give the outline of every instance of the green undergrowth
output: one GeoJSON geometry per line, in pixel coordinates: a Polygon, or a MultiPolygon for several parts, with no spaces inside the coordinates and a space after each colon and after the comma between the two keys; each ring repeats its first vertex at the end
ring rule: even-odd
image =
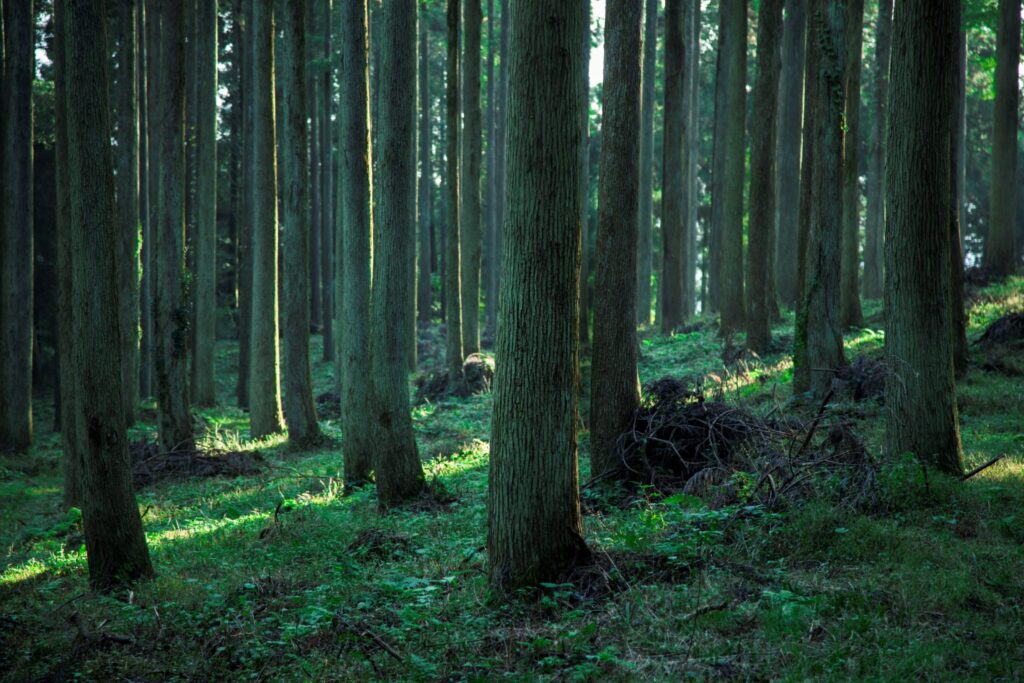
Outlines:
{"type": "MultiPolygon", "coordinates": [[[[491,593],[486,580],[486,498],[490,394],[414,407],[414,425],[431,492],[416,504],[379,516],[373,486],[345,495],[337,420],[322,420],[327,440],[318,450],[294,451],[282,437],[251,443],[246,413],[232,407],[237,348],[225,341],[218,347],[220,408],[197,412],[205,446],[222,450],[258,449],[266,463],[258,476],[171,481],[140,490],[137,496],[158,578],[110,596],[89,593],[78,514],[60,511],[60,439],[49,432],[48,396],[38,396],[37,445],[28,456],[0,458],[0,678],[7,680],[487,680],[938,680],[1020,680],[1024,673],[1024,381],[983,369],[985,351],[972,345],[972,368],[958,390],[967,468],[1005,453],[1008,457],[963,484],[923,470],[910,454],[879,464],[877,505],[855,511],[840,498],[825,496],[788,508],[768,509],[749,499],[715,510],[699,498],[641,489],[626,496],[612,488],[588,487],[583,497],[587,541],[599,560],[590,573],[504,599],[491,593]],[[89,639],[69,620],[75,612],[89,639]]],[[[818,410],[813,402],[791,395],[791,315],[774,327],[775,353],[760,358],[741,353],[742,335],[731,341],[725,354],[711,322],[671,336],[642,331],[640,371],[643,382],[666,376],[687,377],[710,395],[765,414],[806,419],[818,410]]],[[[1024,279],[975,292],[970,311],[971,341],[997,316],[1024,308],[1024,279]]],[[[848,422],[878,459],[883,405],[837,396],[824,420],[848,422]]],[[[880,357],[884,338],[879,302],[866,302],[866,328],[846,335],[847,357],[880,357]]],[[[314,339],[316,393],[332,390],[333,377],[314,339]]],[[[154,439],[155,406],[148,404],[130,438],[154,439]]],[[[586,396],[581,411],[581,481],[588,480],[586,396]]]]}

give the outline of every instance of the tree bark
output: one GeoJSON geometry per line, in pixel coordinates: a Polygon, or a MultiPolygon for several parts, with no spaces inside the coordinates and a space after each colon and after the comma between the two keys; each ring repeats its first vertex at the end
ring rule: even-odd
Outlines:
{"type": "MultiPolygon", "coordinates": [[[[968,370],[967,313],[964,302],[964,257],[962,236],[964,208],[964,177],[962,173],[964,148],[960,145],[964,130],[966,98],[966,32],[962,27],[957,33],[956,65],[952,93],[954,104],[949,123],[950,167],[950,204],[949,222],[950,226],[949,241],[950,263],[949,276],[950,280],[951,336],[954,373],[956,379],[964,377],[968,370]]],[[[958,12],[958,25],[962,25],[962,8],[958,12]]]]}
{"type": "Polygon", "coordinates": [[[685,175],[685,199],[684,204],[686,212],[684,233],[687,244],[687,256],[684,273],[686,295],[683,304],[684,318],[689,318],[696,313],[697,234],[698,208],[700,201],[698,170],[698,160],[700,153],[700,57],[701,13],[700,2],[686,2],[684,9],[684,47],[683,106],[686,116],[684,143],[685,175]]]}
{"type": "Polygon", "coordinates": [[[490,582],[501,590],[553,580],[563,571],[586,556],[579,502],[576,434],[577,412],[576,372],[578,360],[578,303],[581,208],[579,199],[582,104],[579,79],[584,78],[582,44],[586,13],[582,3],[566,3],[559,0],[512,0],[510,53],[507,206],[505,240],[517,248],[504,250],[500,311],[502,316],[497,338],[488,505],[488,544],[490,582]]]}
{"type": "Polygon", "coordinates": [[[882,297],[882,240],[886,217],[885,194],[885,169],[886,139],[888,118],[889,77],[892,43],[893,0],[880,0],[875,43],[875,94],[873,104],[873,133],[868,174],[867,197],[868,202],[864,261],[863,295],[867,299],[877,299],[882,297]]]}
{"type": "Polygon", "coordinates": [[[637,366],[636,307],[637,238],[639,203],[639,168],[641,124],[641,38],[642,4],[634,0],[612,0],[607,4],[605,30],[605,69],[603,87],[602,136],[595,288],[594,339],[591,373],[591,474],[599,475],[618,466],[615,442],[631,420],[641,400],[637,366]]]}
{"type": "Polygon", "coordinates": [[[813,50],[818,68],[818,83],[815,89],[814,142],[815,152],[812,172],[813,200],[805,263],[803,302],[797,316],[795,340],[794,373],[794,392],[810,391],[815,396],[823,396],[831,386],[832,370],[845,364],[842,335],[839,318],[840,290],[836,275],[841,268],[843,122],[847,4],[845,0],[823,0],[812,15],[818,47],[813,50]]]}
{"type": "Polygon", "coordinates": [[[336,357],[336,347],[340,349],[341,335],[335,335],[334,320],[340,317],[340,294],[344,277],[337,272],[341,267],[341,238],[336,226],[343,217],[337,207],[341,205],[340,190],[335,183],[334,137],[332,124],[333,96],[333,74],[332,28],[335,24],[331,0],[319,4],[323,11],[322,24],[325,32],[324,49],[324,59],[327,65],[320,86],[321,146],[322,179],[321,194],[323,202],[321,212],[321,269],[323,300],[323,362],[333,362],[336,357]]]}
{"type": "Polygon", "coordinates": [[[583,46],[582,78],[578,80],[581,108],[580,112],[583,137],[583,143],[580,147],[579,163],[581,168],[578,190],[582,225],[581,248],[581,271],[579,293],[579,336],[581,348],[589,347],[591,298],[592,247],[590,243],[589,196],[589,170],[591,137],[589,130],[590,125],[589,116],[590,95],[589,80],[589,64],[591,44],[591,5],[586,2],[584,26],[579,38],[583,46]]]}
{"type": "Polygon", "coordinates": [[[339,355],[341,384],[342,446],[346,487],[358,486],[369,479],[376,447],[373,431],[372,376],[368,371],[370,362],[371,212],[369,113],[369,78],[367,57],[368,11],[366,0],[341,3],[340,116],[340,145],[342,169],[338,179],[338,192],[342,205],[337,226],[338,262],[342,277],[338,280],[339,323],[346,331],[341,337],[339,355]]]}
{"type": "Polygon", "coordinates": [[[497,229],[496,182],[496,128],[495,73],[494,69],[495,57],[496,25],[495,0],[488,0],[487,20],[488,25],[487,74],[487,95],[486,130],[487,140],[485,209],[486,213],[484,271],[483,275],[485,292],[485,324],[487,334],[492,340],[497,320],[497,305],[496,272],[498,265],[495,246],[497,229]]]}
{"type": "Polygon", "coordinates": [[[3,3],[4,73],[0,90],[3,152],[0,218],[0,269],[0,386],[0,450],[25,451],[31,445],[33,433],[32,406],[33,261],[33,123],[32,86],[35,68],[33,0],[8,1],[3,3]]]}
{"type": "Polygon", "coordinates": [[[774,293],[770,291],[768,277],[771,236],[775,214],[775,163],[779,77],[781,62],[779,47],[782,30],[782,0],[761,0],[758,16],[757,43],[757,72],[753,95],[755,109],[751,134],[751,174],[749,220],[748,279],[749,310],[746,324],[747,348],[763,356],[767,351],[770,341],[770,298],[774,299],[774,293]]]}
{"type": "Polygon", "coordinates": [[[1005,276],[1014,273],[1017,267],[1016,232],[1017,172],[1019,113],[1018,75],[1021,53],[1021,0],[999,0],[998,7],[995,89],[993,116],[990,224],[984,245],[984,264],[995,276],[1005,276]]]}
{"type": "Polygon", "coordinates": [[[684,136],[686,131],[686,112],[683,105],[684,59],[684,0],[667,0],[665,11],[665,92],[663,122],[662,222],[661,315],[661,330],[667,334],[684,323],[683,308],[687,295],[684,276],[687,259],[687,242],[684,228],[685,212],[684,136]]]}
{"type": "Polygon", "coordinates": [[[481,81],[481,66],[480,62],[482,17],[480,0],[464,0],[464,49],[462,67],[463,134],[460,197],[461,202],[460,223],[461,238],[462,320],[463,355],[479,352],[479,315],[482,236],[481,221],[481,149],[482,129],[480,95],[481,81]]]}
{"type": "Polygon", "coordinates": [[[419,323],[429,324],[432,317],[432,290],[431,267],[432,258],[431,227],[432,220],[431,209],[432,178],[431,141],[430,81],[429,76],[429,35],[426,17],[427,9],[425,5],[421,7],[421,19],[419,29],[419,69],[418,76],[420,109],[419,146],[419,166],[420,170],[419,189],[419,259],[418,263],[417,308],[419,323]]]}
{"type": "Polygon", "coordinates": [[[251,96],[254,111],[252,149],[254,167],[252,245],[252,311],[249,378],[250,429],[254,438],[260,438],[283,430],[280,381],[278,306],[278,236],[275,125],[274,54],[273,47],[274,25],[271,5],[254,2],[252,15],[253,73],[251,96]]]}
{"type": "MultiPolygon", "coordinates": [[[[800,177],[800,197],[797,238],[797,294],[795,311],[798,313],[803,304],[805,284],[807,247],[810,235],[814,197],[814,161],[816,154],[815,123],[818,116],[815,110],[819,78],[818,67],[820,59],[820,53],[817,39],[818,33],[816,22],[809,20],[806,27],[805,46],[805,59],[802,142],[800,177]]],[[[804,345],[795,343],[802,338],[794,333],[794,358],[805,350],[804,345]]],[[[794,378],[796,390],[796,383],[803,380],[794,378]]]]}
{"type": "Polygon", "coordinates": [[[861,81],[863,34],[864,0],[849,0],[847,23],[846,55],[845,108],[846,133],[844,137],[843,184],[843,223],[840,310],[840,324],[842,329],[863,327],[864,321],[860,301],[859,271],[860,267],[860,210],[859,165],[861,81]]]}
{"type": "MultiPolygon", "coordinates": [[[[67,142],[67,174],[62,178],[69,183],[69,260],[71,268],[71,310],[74,363],[74,393],[80,397],[75,412],[76,457],[82,478],[82,514],[90,582],[94,589],[103,590],[154,575],[132,486],[125,418],[119,318],[117,252],[119,217],[116,205],[113,154],[110,143],[111,128],[107,97],[106,17],[102,0],[71,1],[60,0],[66,23],[62,34],[65,84],[75,83],[75,89],[64,88],[67,142]]],[[[164,7],[162,34],[181,38],[180,8],[164,7]]]]}
{"type": "Polygon", "coordinates": [[[153,327],[152,294],[153,290],[152,237],[154,233],[155,189],[151,181],[153,176],[151,162],[153,145],[149,138],[149,106],[150,76],[148,66],[148,55],[150,50],[145,0],[137,3],[136,20],[137,60],[136,65],[139,133],[139,197],[140,249],[139,316],[140,322],[139,359],[139,372],[137,376],[138,396],[149,399],[152,395],[152,345],[153,327]]]}
{"type": "Polygon", "coordinates": [[[889,217],[886,223],[885,262],[886,361],[890,371],[886,381],[886,447],[891,456],[912,452],[923,461],[955,475],[961,472],[961,450],[952,358],[949,273],[950,178],[952,167],[948,133],[936,144],[933,123],[952,120],[960,9],[958,0],[901,0],[894,17],[894,59],[892,71],[892,92],[887,161],[887,190],[889,217]]]}
{"type": "Polygon", "coordinates": [[[463,345],[460,236],[460,181],[459,142],[460,135],[459,78],[460,0],[447,0],[446,24],[447,30],[446,131],[447,175],[445,179],[447,211],[445,258],[445,276],[446,366],[450,391],[460,391],[464,385],[463,364],[463,345]]]}
{"type": "Polygon", "coordinates": [[[506,153],[508,98],[508,73],[510,22],[510,12],[507,0],[500,0],[501,8],[501,22],[499,52],[499,69],[497,89],[498,111],[496,118],[496,216],[494,289],[496,293],[496,316],[500,319],[500,296],[501,270],[503,243],[506,188],[505,184],[506,174],[506,153]]]}
{"type": "Polygon", "coordinates": [[[798,268],[797,248],[800,219],[801,135],[802,131],[806,25],[806,0],[787,0],[785,10],[782,65],[779,108],[779,132],[777,166],[777,210],[778,222],[775,263],[775,278],[778,295],[783,305],[795,309],[797,301],[797,274],[798,268]]]}
{"type": "Polygon", "coordinates": [[[255,163],[253,153],[253,32],[252,28],[253,4],[243,2],[239,35],[241,68],[241,100],[243,108],[242,163],[243,169],[244,209],[239,238],[239,297],[238,320],[239,352],[238,372],[236,388],[236,398],[239,408],[249,408],[249,377],[251,360],[252,302],[252,255],[253,209],[255,198],[255,163]]]}
{"type": "Polygon", "coordinates": [[[653,198],[655,94],[659,0],[646,0],[646,6],[643,42],[641,128],[639,169],[640,173],[637,284],[637,324],[650,326],[653,300],[652,289],[654,203],[653,198]]]}
{"type": "Polygon", "coordinates": [[[323,318],[323,300],[321,286],[322,280],[320,264],[322,256],[321,238],[323,214],[326,198],[322,195],[324,159],[320,130],[325,124],[322,114],[320,87],[322,80],[321,69],[326,67],[320,62],[321,52],[320,48],[325,32],[330,31],[330,23],[325,26],[319,26],[320,6],[315,2],[306,2],[306,19],[307,101],[309,109],[309,190],[310,196],[309,239],[310,313],[310,330],[322,332],[323,318]]]}

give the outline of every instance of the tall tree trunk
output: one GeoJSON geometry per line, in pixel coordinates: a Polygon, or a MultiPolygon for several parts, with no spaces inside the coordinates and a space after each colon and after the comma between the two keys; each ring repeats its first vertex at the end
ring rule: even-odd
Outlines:
{"type": "Polygon", "coordinates": [[[948,134],[942,135],[937,145],[933,122],[948,122],[953,118],[960,10],[959,0],[901,0],[894,18],[894,59],[892,67],[892,92],[887,161],[887,190],[889,218],[886,222],[885,261],[886,362],[890,370],[886,382],[886,447],[891,456],[911,452],[929,464],[954,474],[961,472],[961,450],[952,358],[949,273],[950,180],[952,164],[948,134]]]}
{"type": "Polygon", "coordinates": [[[481,222],[481,149],[482,129],[480,95],[481,81],[481,66],[480,62],[482,17],[480,0],[464,0],[464,48],[462,68],[463,135],[460,198],[461,202],[460,223],[461,236],[462,320],[463,354],[468,355],[479,351],[479,312],[482,235],[481,222]]]}
{"type": "Polygon", "coordinates": [[[172,0],[157,0],[155,21],[159,27],[159,91],[153,115],[157,124],[152,132],[160,147],[157,178],[158,197],[155,260],[155,362],[160,444],[163,451],[190,450],[195,446],[188,397],[187,368],[189,318],[185,301],[184,264],[184,199],[185,187],[184,142],[185,76],[183,46],[184,7],[172,0]]]}
{"type": "Polygon", "coordinates": [[[429,37],[427,13],[427,6],[422,5],[419,29],[419,66],[418,79],[420,111],[419,142],[419,163],[420,173],[418,199],[419,203],[419,251],[417,297],[417,310],[419,323],[429,324],[432,317],[432,291],[431,264],[433,258],[431,236],[432,215],[431,204],[432,183],[430,89],[429,68],[429,37]]]}
{"type": "Polygon", "coordinates": [[[135,422],[135,409],[138,398],[139,346],[139,261],[140,237],[139,232],[138,115],[135,66],[136,61],[135,0],[118,0],[114,3],[113,46],[116,50],[116,70],[112,79],[110,99],[115,117],[114,133],[118,151],[115,162],[116,173],[115,177],[118,214],[117,264],[119,297],[119,320],[125,418],[129,426],[135,422]]]}
{"type": "Polygon", "coordinates": [[[503,251],[504,278],[500,295],[502,321],[498,328],[488,503],[489,578],[494,586],[507,589],[552,580],[586,555],[579,504],[576,436],[577,402],[579,247],[581,218],[579,196],[582,107],[579,79],[584,78],[582,42],[586,13],[582,4],[550,0],[511,0],[513,34],[510,41],[509,118],[506,242],[517,246],[503,251]]]}
{"type": "Polygon", "coordinates": [[[801,157],[801,136],[804,116],[803,101],[805,60],[806,14],[806,0],[786,0],[783,35],[781,84],[780,89],[777,167],[777,217],[778,222],[775,263],[775,279],[779,297],[784,306],[796,309],[798,285],[797,276],[798,265],[797,249],[800,217],[801,157]]]}
{"type": "Polygon", "coordinates": [[[888,118],[889,78],[892,43],[893,0],[879,0],[879,5],[875,43],[875,94],[873,100],[873,132],[868,173],[867,196],[868,203],[864,257],[864,271],[863,292],[865,299],[877,299],[882,297],[882,240],[886,217],[885,194],[885,146],[888,118]]]}
{"type": "MultiPolygon", "coordinates": [[[[409,252],[413,250],[416,219],[416,98],[414,89],[389,87],[382,90],[379,115],[380,169],[379,223],[375,226],[371,312],[371,361],[375,404],[376,454],[374,465],[380,508],[386,509],[419,494],[423,487],[424,479],[413,432],[406,371],[408,326],[397,325],[409,307],[409,252]]],[[[383,82],[391,84],[416,82],[417,0],[390,0],[384,5],[381,61],[380,65],[383,82]]],[[[479,62],[479,48],[471,53],[479,62]]]]}
{"type": "Polygon", "coordinates": [[[991,191],[991,218],[984,246],[984,264],[994,275],[1003,276],[1014,273],[1017,266],[1016,234],[1017,170],[1019,116],[1018,111],[1018,76],[1021,53],[1021,0],[999,0],[998,7],[995,88],[995,99],[993,114],[991,191]]]}
{"type": "Polygon", "coordinates": [[[277,0],[277,14],[283,30],[282,63],[279,67],[283,88],[283,123],[282,168],[284,193],[283,258],[283,289],[284,293],[283,320],[283,397],[289,440],[298,444],[308,444],[317,439],[320,433],[313,401],[309,349],[309,257],[308,174],[305,20],[305,0],[277,0]]]}
{"type": "Polygon", "coordinates": [[[580,112],[583,140],[580,150],[579,162],[581,167],[581,173],[578,188],[582,226],[581,249],[581,271],[579,293],[579,331],[580,345],[585,349],[589,344],[589,333],[590,311],[592,307],[590,283],[590,275],[592,267],[591,248],[589,237],[589,214],[588,210],[589,188],[589,167],[591,139],[589,133],[589,64],[591,44],[590,26],[591,22],[591,4],[585,3],[586,14],[583,29],[579,37],[583,47],[582,78],[578,80],[581,108],[580,112]]]}
{"type": "MultiPolygon", "coordinates": [[[[957,34],[956,65],[954,74],[953,107],[949,123],[950,167],[950,204],[949,221],[950,226],[949,241],[950,263],[949,276],[950,280],[951,336],[954,372],[956,379],[965,376],[968,368],[967,314],[964,302],[964,257],[962,236],[964,208],[964,177],[962,173],[964,166],[962,156],[965,151],[961,144],[965,121],[966,93],[966,31],[961,27],[957,34]]],[[[958,26],[962,23],[962,9],[958,14],[958,26]]]]}
{"type": "Polygon", "coordinates": [[[794,391],[809,391],[816,396],[823,396],[831,386],[832,370],[845,364],[841,327],[839,319],[840,289],[836,274],[840,272],[842,239],[842,189],[843,123],[847,5],[846,0],[824,0],[812,15],[819,47],[815,48],[819,79],[815,92],[813,184],[813,201],[805,262],[806,266],[803,302],[797,316],[794,365],[794,391]]]}
{"type": "Polygon", "coordinates": [[[697,236],[698,210],[700,199],[698,169],[698,159],[700,152],[700,52],[701,14],[700,2],[686,2],[684,9],[684,48],[683,107],[687,117],[685,126],[684,151],[686,187],[684,204],[686,211],[684,235],[687,242],[687,256],[684,273],[685,282],[684,317],[689,319],[696,311],[697,236]]]}
{"type": "Polygon", "coordinates": [[[370,339],[371,235],[372,225],[370,176],[371,152],[369,134],[369,80],[367,56],[368,12],[366,0],[341,3],[340,116],[340,145],[342,169],[338,179],[338,193],[343,204],[337,224],[337,260],[341,273],[338,283],[339,323],[346,330],[340,341],[342,444],[346,488],[368,481],[376,448],[376,439],[373,433],[372,376],[367,370],[370,366],[370,339]]]}
{"type": "Polygon", "coordinates": [[[3,147],[2,182],[0,263],[0,386],[0,450],[25,451],[31,446],[33,429],[32,416],[33,254],[33,122],[32,89],[35,67],[34,36],[34,9],[32,0],[9,0],[3,3],[4,74],[0,91],[3,147]]]}
{"type": "Polygon", "coordinates": [[[779,46],[782,30],[782,0],[761,0],[758,16],[757,43],[757,72],[753,95],[755,109],[751,134],[751,175],[749,221],[748,278],[749,309],[746,328],[748,348],[762,355],[767,352],[770,341],[770,299],[774,299],[774,292],[770,291],[768,275],[770,264],[769,257],[775,210],[775,163],[779,77],[781,62],[779,46]]]}
{"type": "MultiPolygon", "coordinates": [[[[802,140],[800,178],[800,197],[797,238],[797,269],[796,312],[798,313],[803,304],[804,296],[807,254],[815,197],[814,178],[816,138],[816,121],[819,115],[816,111],[816,102],[819,79],[820,50],[818,43],[818,30],[816,21],[808,21],[806,31],[802,140]]],[[[802,338],[795,329],[794,340],[794,358],[805,351],[805,346],[795,343],[802,338]]],[[[794,390],[802,379],[794,377],[794,390]]]]}
{"type": "Polygon", "coordinates": [[[617,467],[616,441],[631,420],[641,400],[637,366],[636,307],[637,235],[638,231],[641,117],[641,26],[643,15],[642,3],[632,0],[612,0],[607,4],[605,30],[605,70],[603,88],[601,165],[599,184],[599,210],[596,258],[594,337],[591,377],[591,474],[598,475],[617,467]]]}
{"type": "Polygon", "coordinates": [[[662,332],[670,332],[684,322],[683,308],[686,296],[684,277],[688,246],[684,230],[685,208],[684,140],[686,115],[683,104],[684,38],[684,0],[668,0],[665,9],[665,77],[662,190],[662,251],[660,320],[662,332]]]}
{"type": "Polygon", "coordinates": [[[310,330],[322,332],[323,304],[321,285],[321,235],[325,198],[323,194],[323,154],[320,131],[324,124],[320,97],[321,69],[326,67],[318,64],[321,54],[320,48],[325,32],[330,30],[330,25],[319,27],[320,7],[317,2],[305,2],[306,21],[307,101],[309,109],[309,181],[310,205],[309,230],[310,330]]]}
{"type": "Polygon", "coordinates": [[[252,21],[254,4],[243,2],[240,18],[241,26],[239,33],[241,72],[241,99],[243,110],[242,156],[244,196],[244,209],[239,238],[239,293],[238,326],[239,346],[236,400],[240,408],[249,408],[249,378],[251,358],[252,304],[252,257],[253,209],[255,198],[255,162],[253,154],[253,30],[252,21]]]}
{"type": "Polygon", "coordinates": [[[495,286],[498,263],[495,257],[495,245],[497,228],[496,183],[495,173],[496,169],[495,147],[496,143],[496,127],[495,76],[494,67],[496,51],[496,25],[495,0],[488,0],[487,19],[488,29],[487,68],[487,110],[485,123],[487,139],[485,208],[486,212],[484,277],[485,299],[485,323],[487,335],[493,339],[497,318],[497,290],[495,286]]]}
{"type": "Polygon", "coordinates": [[[637,324],[650,325],[653,299],[652,290],[654,202],[653,198],[655,94],[659,0],[646,0],[643,49],[641,108],[641,128],[639,168],[639,216],[637,270],[637,324]]]}
{"type": "Polygon", "coordinates": [[[447,173],[445,177],[447,209],[445,264],[446,366],[450,391],[460,391],[464,385],[463,364],[463,346],[460,237],[460,191],[459,134],[460,122],[459,97],[459,60],[460,0],[447,0],[446,21],[447,25],[446,140],[447,173]]]}
{"type": "Polygon", "coordinates": [[[216,335],[217,263],[217,125],[218,54],[217,50],[218,34],[217,0],[197,0],[195,28],[196,54],[196,112],[197,116],[195,136],[196,185],[195,284],[194,288],[195,326],[195,356],[193,360],[192,395],[197,404],[210,407],[216,403],[216,387],[214,365],[216,335]]]}
{"type": "MultiPolygon", "coordinates": [[[[107,98],[106,14],[103,0],[72,1],[59,0],[66,15],[62,33],[65,82],[76,87],[63,89],[67,139],[67,174],[62,178],[69,183],[70,211],[68,228],[71,274],[71,306],[74,364],[74,393],[81,397],[75,412],[76,457],[82,478],[82,515],[91,587],[102,590],[154,575],[132,486],[125,418],[119,319],[117,253],[119,218],[115,197],[113,153],[110,143],[111,126],[107,98]]],[[[162,34],[181,39],[181,8],[164,7],[162,34]]]]}
{"type": "Polygon", "coordinates": [[[155,189],[151,182],[153,171],[151,167],[152,144],[149,138],[149,127],[150,75],[148,71],[148,53],[150,49],[146,15],[146,2],[142,0],[137,4],[136,20],[137,60],[136,64],[137,84],[137,98],[139,110],[139,216],[141,245],[140,252],[139,314],[140,324],[138,395],[147,399],[152,396],[152,338],[153,334],[152,297],[153,285],[152,244],[155,204],[155,189]]]}
{"type": "Polygon", "coordinates": [[[340,348],[341,338],[336,339],[334,320],[339,317],[342,276],[336,271],[340,269],[342,261],[338,253],[341,247],[341,236],[336,232],[338,223],[344,217],[336,214],[336,204],[340,207],[340,191],[335,185],[334,177],[333,128],[331,124],[333,104],[333,75],[332,28],[335,24],[331,0],[319,4],[323,11],[322,25],[325,31],[324,50],[324,60],[327,66],[320,85],[321,147],[322,178],[321,195],[323,203],[321,213],[321,269],[323,300],[323,362],[334,362],[336,355],[336,347],[340,348]]]}
{"type": "Polygon", "coordinates": [[[508,75],[510,20],[509,0],[500,0],[501,10],[501,20],[499,50],[499,68],[497,88],[498,112],[496,118],[496,213],[494,289],[496,293],[496,314],[500,319],[500,287],[502,272],[501,266],[502,260],[506,188],[506,153],[508,98],[508,75]]]}
{"type": "Polygon", "coordinates": [[[860,101],[863,34],[864,0],[848,0],[846,52],[845,113],[846,132],[844,142],[843,178],[843,219],[840,312],[840,324],[842,329],[863,327],[864,321],[860,301],[859,271],[860,267],[860,192],[859,181],[860,101]]]}
{"type": "Polygon", "coordinates": [[[744,138],[745,116],[747,17],[747,0],[725,0],[721,5],[719,48],[721,53],[716,84],[716,163],[714,173],[723,175],[719,195],[713,197],[714,203],[719,207],[718,220],[715,229],[719,231],[718,302],[721,313],[721,334],[726,336],[744,326],[743,241],[743,197],[745,154],[744,138]]]}

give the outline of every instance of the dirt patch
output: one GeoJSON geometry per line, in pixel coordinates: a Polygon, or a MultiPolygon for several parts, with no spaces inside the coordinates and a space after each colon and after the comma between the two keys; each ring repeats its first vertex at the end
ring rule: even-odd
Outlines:
{"type": "Polygon", "coordinates": [[[447,373],[443,371],[421,375],[415,380],[416,390],[414,402],[417,406],[426,402],[434,402],[451,395],[465,396],[489,391],[493,381],[495,367],[494,358],[483,354],[472,354],[465,359],[463,366],[463,372],[465,379],[465,391],[454,392],[450,391],[447,373]]]}
{"type": "Polygon", "coordinates": [[[1000,318],[990,324],[976,343],[984,348],[991,348],[999,346],[1024,346],[1024,312],[1014,312],[1000,318]]]}
{"type": "Polygon", "coordinates": [[[136,490],[158,483],[169,481],[178,481],[191,478],[225,476],[230,477],[257,474],[263,469],[265,462],[257,453],[242,451],[204,451],[194,450],[170,452],[163,452],[157,443],[138,441],[129,444],[129,454],[132,467],[133,484],[136,490]]]}
{"type": "Polygon", "coordinates": [[[884,396],[887,367],[881,360],[870,358],[866,356],[859,356],[850,364],[837,370],[834,376],[832,386],[837,395],[846,396],[858,402],[870,399],[875,399],[881,402],[884,396]]]}

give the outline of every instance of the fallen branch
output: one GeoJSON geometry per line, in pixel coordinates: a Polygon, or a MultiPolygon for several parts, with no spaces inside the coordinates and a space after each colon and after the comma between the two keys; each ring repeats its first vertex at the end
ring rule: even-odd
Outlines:
{"type": "Polygon", "coordinates": [[[683,617],[683,621],[689,621],[698,617],[711,613],[724,610],[729,607],[729,601],[721,601],[723,602],[709,604],[701,607],[689,613],[683,617]]]}
{"type": "Polygon", "coordinates": [[[93,645],[100,645],[106,642],[121,644],[132,645],[136,642],[132,636],[104,632],[94,633],[87,625],[80,612],[74,611],[67,620],[75,626],[81,638],[87,643],[93,645]]]}
{"type": "Polygon", "coordinates": [[[1006,453],[1003,453],[965,474],[960,477],[961,481],[966,481],[995,464],[1006,457],[1006,453]]]}

